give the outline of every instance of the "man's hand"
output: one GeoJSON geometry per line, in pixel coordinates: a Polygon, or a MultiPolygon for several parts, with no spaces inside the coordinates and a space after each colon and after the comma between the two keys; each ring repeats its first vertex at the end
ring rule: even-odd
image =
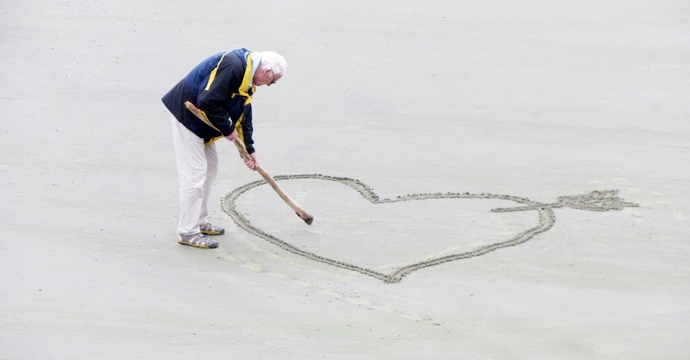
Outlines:
{"type": "Polygon", "coordinates": [[[237,131],[235,128],[231,134],[225,137],[227,139],[232,142],[234,142],[237,138],[237,131]]]}
{"type": "Polygon", "coordinates": [[[258,163],[258,158],[256,152],[255,152],[251,154],[250,155],[251,159],[245,159],[244,161],[246,166],[250,169],[254,171],[255,171],[259,164],[258,163]]]}

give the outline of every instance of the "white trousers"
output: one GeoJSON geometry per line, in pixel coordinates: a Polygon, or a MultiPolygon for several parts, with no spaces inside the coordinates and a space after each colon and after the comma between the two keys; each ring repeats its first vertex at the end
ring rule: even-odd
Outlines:
{"type": "Polygon", "coordinates": [[[172,121],[174,144],[179,181],[180,201],[180,216],[178,228],[178,234],[191,235],[200,232],[199,226],[206,222],[208,211],[208,202],[213,183],[217,175],[219,158],[215,144],[205,145],[203,140],[190,131],[173,116],[172,121]]]}

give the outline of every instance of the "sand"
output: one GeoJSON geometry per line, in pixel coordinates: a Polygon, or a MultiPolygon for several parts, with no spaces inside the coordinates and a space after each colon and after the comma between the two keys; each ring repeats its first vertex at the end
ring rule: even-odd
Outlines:
{"type": "Polygon", "coordinates": [[[0,359],[685,359],[690,351],[690,123],[690,26],[687,21],[690,6],[684,1],[487,2],[265,2],[254,4],[219,2],[54,2],[38,1],[0,3],[1,127],[0,192],[0,359]],[[215,251],[177,245],[177,183],[169,115],[159,98],[205,56],[238,47],[281,52],[289,62],[288,73],[276,86],[260,88],[254,99],[255,145],[262,165],[315,220],[307,227],[255,173],[245,168],[231,142],[220,142],[221,168],[214,190],[210,220],[227,228],[215,251]]]}

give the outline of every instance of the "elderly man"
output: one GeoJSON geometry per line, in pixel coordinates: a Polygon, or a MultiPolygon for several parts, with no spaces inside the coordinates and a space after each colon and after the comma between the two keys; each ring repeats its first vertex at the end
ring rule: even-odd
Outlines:
{"type": "Polygon", "coordinates": [[[205,235],[219,235],[224,233],[224,228],[207,223],[209,197],[218,169],[218,153],[214,142],[223,137],[231,141],[239,137],[244,143],[252,159],[245,160],[246,167],[255,171],[258,161],[252,138],[253,133],[251,100],[257,86],[275,84],[283,75],[287,66],[284,58],[275,52],[250,52],[244,48],[213,55],[200,63],[161,99],[172,115],[172,124],[180,193],[180,216],[178,228],[178,243],[203,248],[218,248],[218,242],[205,235]],[[187,101],[199,109],[198,116],[189,111],[185,105],[187,101]]]}

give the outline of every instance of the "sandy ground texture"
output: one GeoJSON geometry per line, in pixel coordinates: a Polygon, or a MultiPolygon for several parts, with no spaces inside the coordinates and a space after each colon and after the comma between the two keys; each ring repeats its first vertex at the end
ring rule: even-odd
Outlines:
{"type": "Polygon", "coordinates": [[[690,351],[690,6],[687,1],[369,1],[325,2],[303,1],[58,1],[30,0],[0,2],[0,105],[2,116],[0,132],[0,359],[687,359],[690,351]],[[304,225],[255,173],[246,169],[229,141],[218,143],[222,158],[210,219],[228,228],[215,251],[177,245],[177,183],[169,115],[159,98],[205,56],[238,47],[279,51],[289,62],[288,75],[275,86],[259,89],[254,99],[256,147],[263,167],[277,177],[287,192],[316,218],[312,226],[304,225]]]}

